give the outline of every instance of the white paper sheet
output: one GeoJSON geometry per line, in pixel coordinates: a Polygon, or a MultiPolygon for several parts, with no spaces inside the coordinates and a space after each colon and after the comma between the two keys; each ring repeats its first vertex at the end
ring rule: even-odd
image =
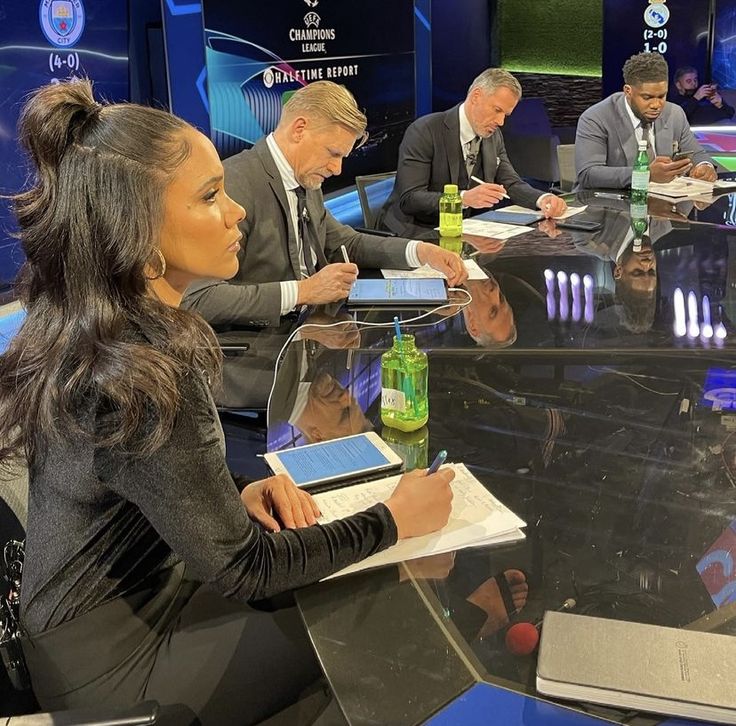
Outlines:
{"type": "MultiPolygon", "coordinates": [[[[498,212],[520,214],[538,214],[539,210],[528,208],[518,205],[512,205],[498,210],[498,212]]],[[[565,212],[561,215],[554,217],[554,219],[566,219],[587,210],[587,205],[568,207],[565,212]]]]}
{"type": "MultiPolygon", "coordinates": [[[[428,265],[424,265],[412,270],[386,269],[381,270],[383,277],[387,279],[410,278],[447,278],[444,274],[428,265]]],[[[470,280],[477,280],[488,279],[488,275],[480,267],[475,260],[467,259],[462,261],[464,262],[470,280]]]]}
{"type": "Polygon", "coordinates": [[[528,233],[535,230],[530,227],[517,225],[513,225],[474,219],[464,219],[462,227],[462,232],[466,234],[482,236],[497,239],[507,239],[517,235],[528,233]]]}
{"type": "Polygon", "coordinates": [[[667,183],[662,183],[650,182],[648,188],[649,193],[670,199],[686,199],[700,196],[704,194],[711,195],[714,187],[713,183],[698,179],[694,179],[687,177],[678,177],[667,183]]]}
{"type": "MultiPolygon", "coordinates": [[[[395,545],[360,562],[343,569],[331,577],[420,557],[471,547],[512,541],[525,538],[519,527],[525,527],[525,522],[494,497],[468,470],[463,464],[450,464],[456,474],[452,484],[454,495],[450,519],[443,529],[433,534],[401,540],[395,545]]],[[[395,476],[383,479],[316,494],[315,498],[322,513],[319,523],[325,523],[354,514],[388,498],[401,476],[395,476]]]]}

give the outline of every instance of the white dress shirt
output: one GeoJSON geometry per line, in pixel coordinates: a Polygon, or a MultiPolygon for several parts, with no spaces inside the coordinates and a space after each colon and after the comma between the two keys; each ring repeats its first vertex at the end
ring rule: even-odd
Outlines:
{"type": "MultiPolygon", "coordinates": [[[[467,160],[468,144],[476,135],[467,117],[464,102],[459,109],[459,117],[460,139],[464,162],[467,160]]],[[[546,193],[540,195],[536,202],[536,206],[541,209],[542,208],[541,201],[545,196],[550,196],[546,193]]],[[[467,190],[460,191],[461,198],[467,190]]]]}
{"type": "MultiPolygon", "coordinates": [[[[637,141],[637,144],[641,143],[644,138],[641,120],[635,115],[628,101],[625,98],[625,103],[626,109],[632,123],[637,141]]],[[[655,155],[657,154],[655,139],[654,123],[650,122],[649,129],[649,143],[655,155]]]]}

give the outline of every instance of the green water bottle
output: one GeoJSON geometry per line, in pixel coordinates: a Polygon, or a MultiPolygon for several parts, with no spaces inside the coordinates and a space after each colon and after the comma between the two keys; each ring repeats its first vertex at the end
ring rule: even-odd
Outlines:
{"type": "Polygon", "coordinates": [[[382,387],[381,406],[381,419],[384,425],[406,432],[414,431],[425,425],[428,419],[428,397],[427,392],[428,372],[427,355],[416,347],[413,335],[394,336],[392,348],[381,356],[381,383],[382,387]]]}
{"type": "Polygon", "coordinates": [[[650,175],[649,160],[647,152],[647,144],[646,140],[641,140],[638,145],[638,154],[632,171],[631,186],[631,198],[632,202],[640,204],[647,204],[647,198],[650,175]]]}
{"type": "Polygon", "coordinates": [[[429,432],[427,426],[423,426],[414,431],[406,432],[385,425],[382,430],[381,437],[395,452],[404,462],[407,472],[419,468],[428,468],[428,448],[429,432]]]}
{"type": "Polygon", "coordinates": [[[443,237],[459,237],[462,233],[462,200],[456,184],[445,184],[444,191],[439,200],[439,219],[440,235],[443,237]]]}
{"type": "Polygon", "coordinates": [[[462,254],[463,248],[463,241],[461,237],[448,237],[440,236],[439,245],[442,249],[446,249],[457,254],[462,254]]]}
{"type": "Polygon", "coordinates": [[[630,206],[631,226],[633,233],[633,244],[635,253],[641,251],[643,237],[647,234],[649,227],[649,218],[646,200],[644,203],[636,202],[632,201],[630,206]]]}

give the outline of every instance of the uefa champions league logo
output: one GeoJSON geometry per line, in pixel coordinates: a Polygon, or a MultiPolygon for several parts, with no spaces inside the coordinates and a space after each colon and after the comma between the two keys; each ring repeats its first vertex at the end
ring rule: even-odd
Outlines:
{"type": "Polygon", "coordinates": [[[85,23],[85,11],[81,0],[42,0],[39,9],[40,26],[47,40],[53,45],[60,48],[72,48],[79,40],[83,32],[85,23]]]}

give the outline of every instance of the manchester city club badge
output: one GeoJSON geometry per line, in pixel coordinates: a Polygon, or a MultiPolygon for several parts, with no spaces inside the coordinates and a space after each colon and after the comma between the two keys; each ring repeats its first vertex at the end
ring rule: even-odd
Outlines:
{"type": "Polygon", "coordinates": [[[42,0],[39,9],[40,26],[46,38],[52,45],[62,48],[72,48],[79,40],[83,32],[85,23],[85,14],[82,0],[42,0]]]}

